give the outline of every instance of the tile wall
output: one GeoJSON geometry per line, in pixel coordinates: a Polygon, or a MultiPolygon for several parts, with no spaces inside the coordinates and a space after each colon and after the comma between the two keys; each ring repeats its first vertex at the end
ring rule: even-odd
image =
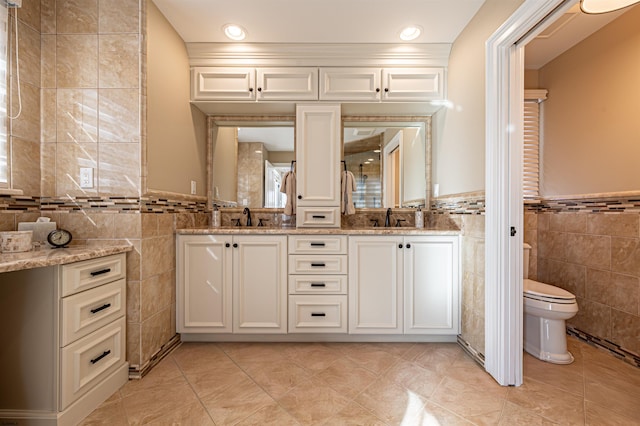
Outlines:
{"type": "Polygon", "coordinates": [[[265,161],[268,157],[268,152],[262,142],[245,142],[238,144],[238,164],[237,168],[238,172],[237,181],[237,198],[239,205],[245,205],[242,200],[247,200],[246,205],[252,208],[258,208],[264,206],[264,175],[265,161]]]}
{"type": "Polygon", "coordinates": [[[640,199],[626,199],[543,201],[540,205],[528,206],[525,215],[526,232],[524,240],[533,246],[530,268],[530,277],[565,289],[576,295],[579,308],[578,314],[567,322],[569,327],[603,341],[604,346],[611,344],[639,359],[640,351],[640,199]]]}

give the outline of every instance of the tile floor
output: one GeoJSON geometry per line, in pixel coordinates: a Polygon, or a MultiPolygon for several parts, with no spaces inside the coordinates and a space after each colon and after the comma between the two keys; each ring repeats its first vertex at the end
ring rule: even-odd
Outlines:
{"type": "Polygon", "coordinates": [[[456,344],[428,343],[184,343],[163,360],[142,380],[130,381],[90,415],[82,424],[127,425],[150,424],[185,425],[470,425],[640,425],[640,370],[569,336],[569,346],[576,359],[572,365],[560,366],[545,363],[525,354],[524,365],[525,384],[520,387],[500,387],[456,344]]]}

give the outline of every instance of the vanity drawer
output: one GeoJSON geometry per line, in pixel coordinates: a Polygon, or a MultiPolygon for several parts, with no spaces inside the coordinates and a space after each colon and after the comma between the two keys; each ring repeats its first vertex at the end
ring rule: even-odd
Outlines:
{"type": "Polygon", "coordinates": [[[108,256],[61,266],[62,297],[66,296],[126,277],[125,253],[116,255],[108,256]]]}
{"type": "Polygon", "coordinates": [[[289,255],[289,274],[347,274],[347,255],[289,255]]]}
{"type": "Polygon", "coordinates": [[[289,294],[347,294],[347,275],[289,275],[289,294]]]}
{"type": "Polygon", "coordinates": [[[126,281],[121,278],[120,280],[67,297],[62,299],[61,324],[62,341],[61,346],[63,347],[76,340],[85,336],[125,314],[126,281]]]}
{"type": "Polygon", "coordinates": [[[296,227],[327,227],[340,228],[340,211],[339,207],[302,207],[298,206],[296,213],[296,227]]]}
{"type": "Polygon", "coordinates": [[[110,374],[121,366],[125,361],[126,322],[124,316],[108,325],[85,337],[61,349],[61,360],[60,389],[61,393],[60,404],[60,410],[63,410],[80,397],[86,393],[110,374]]]}
{"type": "Polygon", "coordinates": [[[290,254],[347,254],[347,236],[332,235],[320,235],[316,236],[310,235],[301,235],[299,236],[289,236],[289,241],[288,245],[290,254]]]}
{"type": "Polygon", "coordinates": [[[347,295],[323,296],[289,295],[289,333],[346,333],[347,329],[347,295]]]}

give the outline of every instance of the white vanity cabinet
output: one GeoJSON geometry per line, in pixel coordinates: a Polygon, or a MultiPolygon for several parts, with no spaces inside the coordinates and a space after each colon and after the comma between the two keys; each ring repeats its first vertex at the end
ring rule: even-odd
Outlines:
{"type": "Polygon", "coordinates": [[[287,333],[287,236],[257,235],[178,235],[177,242],[177,331],[184,334],[199,333],[287,333]]]}
{"type": "Polygon", "coordinates": [[[347,101],[402,101],[406,102],[419,101],[443,100],[445,95],[444,68],[435,67],[427,68],[408,67],[404,68],[361,68],[346,67],[342,68],[320,68],[320,100],[347,101]]]}
{"type": "Polygon", "coordinates": [[[3,344],[0,359],[0,424],[74,425],[78,423],[121,387],[128,380],[128,364],[126,360],[126,262],[124,252],[73,263],[0,273],[0,320],[4,325],[0,334],[3,344]]]}
{"type": "Polygon", "coordinates": [[[289,333],[347,333],[347,237],[342,235],[296,235],[289,237],[288,245],[289,249],[289,333]]]}
{"type": "Polygon", "coordinates": [[[318,69],[314,67],[251,68],[235,67],[192,67],[191,72],[191,101],[297,101],[318,100],[318,69]]]}
{"type": "Polygon", "coordinates": [[[296,172],[297,206],[296,223],[297,227],[340,227],[341,149],[341,106],[336,104],[299,104],[296,108],[296,172]]]}
{"type": "Polygon", "coordinates": [[[459,333],[459,236],[349,236],[349,334],[404,334],[455,335],[459,333]]]}

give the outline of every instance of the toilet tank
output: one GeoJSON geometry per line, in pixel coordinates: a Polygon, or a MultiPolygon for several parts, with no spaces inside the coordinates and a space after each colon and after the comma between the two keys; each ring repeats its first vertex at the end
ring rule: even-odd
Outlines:
{"type": "Polygon", "coordinates": [[[524,279],[528,279],[529,271],[529,258],[531,249],[531,245],[527,244],[529,243],[524,243],[523,246],[523,277],[524,279]]]}

